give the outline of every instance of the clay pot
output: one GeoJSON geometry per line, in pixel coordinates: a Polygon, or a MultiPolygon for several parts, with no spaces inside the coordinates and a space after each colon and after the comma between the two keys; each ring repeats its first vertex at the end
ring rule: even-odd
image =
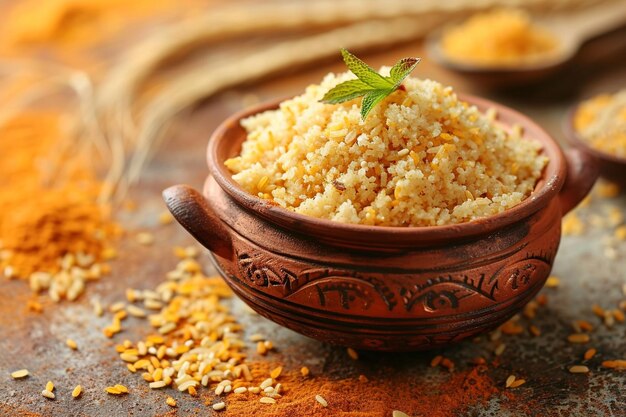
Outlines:
{"type": "Polygon", "coordinates": [[[202,244],[210,250],[215,265],[236,294],[257,312],[273,321],[310,337],[337,344],[370,350],[401,351],[438,348],[494,328],[515,314],[540,290],[549,274],[560,241],[562,216],[576,205],[589,191],[597,176],[596,166],[588,160],[587,155],[575,149],[564,156],[559,147],[541,128],[524,116],[503,106],[477,98],[465,96],[465,100],[483,110],[495,106],[503,125],[521,124],[528,136],[540,140],[550,161],[533,194],[519,205],[503,213],[463,224],[431,227],[386,227],[343,224],[293,213],[247,193],[232,178],[222,161],[238,154],[246,135],[239,119],[278,106],[277,102],[262,105],[229,118],[215,132],[208,146],[208,163],[211,175],[206,181],[203,195],[188,186],[179,185],[164,190],[164,198],[174,217],[202,244]]]}
{"type": "Polygon", "coordinates": [[[621,186],[626,188],[626,158],[623,158],[603,152],[590,146],[587,142],[580,137],[574,126],[574,121],[575,115],[578,109],[577,105],[568,112],[563,127],[566,139],[570,145],[578,149],[582,152],[586,154],[588,158],[596,159],[600,176],[621,186]]]}

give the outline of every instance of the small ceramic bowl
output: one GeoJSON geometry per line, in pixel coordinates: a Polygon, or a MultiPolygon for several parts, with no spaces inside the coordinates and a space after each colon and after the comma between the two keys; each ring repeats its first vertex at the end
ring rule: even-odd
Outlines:
{"type": "Polygon", "coordinates": [[[599,172],[600,176],[621,186],[626,188],[626,158],[623,158],[603,152],[593,147],[580,137],[574,125],[575,116],[579,105],[575,105],[568,113],[565,119],[563,126],[565,137],[569,144],[583,152],[590,158],[595,158],[599,167],[599,172]]]}
{"type": "Polygon", "coordinates": [[[569,42],[564,42],[558,53],[537,61],[512,65],[482,65],[458,61],[450,58],[444,51],[441,45],[441,38],[447,28],[431,32],[425,39],[425,47],[430,59],[447,69],[484,88],[492,89],[525,87],[548,79],[566,68],[575,54],[576,48],[569,42]]]}
{"type": "Polygon", "coordinates": [[[526,135],[541,142],[550,161],[531,196],[517,206],[503,213],[462,224],[428,227],[386,227],[344,224],[294,213],[248,193],[235,182],[222,162],[238,154],[247,134],[240,125],[240,119],[279,106],[275,101],[229,117],[213,134],[208,146],[208,163],[211,176],[206,181],[203,195],[184,184],[164,190],[165,201],[175,218],[202,244],[210,250],[216,267],[237,295],[260,314],[284,326],[316,339],[356,348],[386,351],[420,350],[441,347],[495,328],[520,310],[539,291],[550,272],[561,236],[561,217],[586,195],[596,179],[596,165],[576,148],[565,156],[554,140],[531,120],[513,110],[479,98],[460,97],[484,111],[492,107],[498,109],[499,121],[505,126],[522,125],[526,135]]]}

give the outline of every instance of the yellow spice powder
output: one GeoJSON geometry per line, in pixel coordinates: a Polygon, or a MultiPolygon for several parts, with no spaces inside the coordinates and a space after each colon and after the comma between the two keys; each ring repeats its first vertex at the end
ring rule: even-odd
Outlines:
{"type": "Polygon", "coordinates": [[[476,14],[460,25],[447,30],[442,37],[442,46],[445,53],[452,60],[465,63],[484,65],[514,65],[547,58],[549,53],[556,50],[557,42],[554,36],[547,31],[533,24],[529,15],[525,11],[510,9],[499,9],[483,13],[476,14]]]}

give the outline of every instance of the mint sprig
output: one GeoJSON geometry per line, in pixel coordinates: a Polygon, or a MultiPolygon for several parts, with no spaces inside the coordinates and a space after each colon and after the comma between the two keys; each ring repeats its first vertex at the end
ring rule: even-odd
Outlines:
{"type": "Polygon", "coordinates": [[[389,76],[382,76],[365,63],[345,49],[341,49],[341,53],[345,63],[351,72],[357,76],[357,79],[350,80],[339,84],[328,91],[320,101],[329,104],[337,104],[352,100],[358,97],[363,97],[361,108],[361,116],[364,121],[370,111],[381,101],[400,87],[405,78],[414,70],[420,59],[411,57],[401,59],[391,68],[389,76]]]}

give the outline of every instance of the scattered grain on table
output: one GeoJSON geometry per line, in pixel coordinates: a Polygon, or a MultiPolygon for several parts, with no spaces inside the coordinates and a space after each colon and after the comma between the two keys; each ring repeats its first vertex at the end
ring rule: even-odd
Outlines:
{"type": "Polygon", "coordinates": [[[136,241],[142,245],[147,246],[151,245],[154,243],[155,239],[153,234],[148,232],[141,232],[136,235],[136,241]]]}
{"type": "Polygon", "coordinates": [[[583,332],[592,332],[594,328],[593,324],[586,320],[578,320],[574,321],[573,326],[578,332],[578,333],[583,332]]]}
{"type": "Polygon", "coordinates": [[[73,390],[71,395],[72,395],[73,398],[76,398],[80,396],[83,390],[81,385],[77,385],[73,390]]]}
{"type": "Polygon", "coordinates": [[[574,365],[569,368],[569,372],[572,373],[587,373],[589,372],[589,368],[587,366],[581,365],[574,365]]]}
{"type": "Polygon", "coordinates": [[[78,346],[76,342],[72,339],[68,338],[66,341],[66,345],[71,349],[73,350],[77,350],[78,348],[78,346]]]}
{"type": "Polygon", "coordinates": [[[41,394],[45,397],[49,399],[55,399],[55,394],[52,392],[46,389],[45,389],[43,390],[42,390],[41,394]]]}
{"type": "Polygon", "coordinates": [[[613,360],[606,360],[601,363],[601,366],[605,368],[616,369],[617,369],[621,370],[626,369],[626,359],[617,359],[613,360]]]}
{"type": "Polygon", "coordinates": [[[158,219],[159,224],[164,225],[168,225],[173,223],[174,219],[170,212],[168,211],[164,211],[159,214],[158,219]]]}
{"type": "Polygon", "coordinates": [[[546,281],[545,286],[549,288],[556,288],[560,286],[560,278],[559,278],[555,276],[549,276],[546,281]]]}
{"type": "Polygon", "coordinates": [[[359,355],[358,354],[355,350],[351,348],[347,348],[347,352],[349,357],[354,360],[358,360],[359,359],[359,355]]]}
{"type": "Polygon", "coordinates": [[[579,333],[577,334],[573,334],[569,335],[567,339],[571,343],[586,343],[590,341],[590,338],[588,334],[583,333],[579,333]]]}
{"type": "Polygon", "coordinates": [[[586,351],[585,352],[583,356],[584,360],[589,360],[593,358],[596,355],[597,351],[595,348],[591,348],[586,351]]]}
{"type": "Polygon", "coordinates": [[[441,366],[445,368],[449,371],[451,372],[454,370],[455,366],[455,364],[451,359],[444,357],[441,362],[441,366]]]}
{"type": "Polygon", "coordinates": [[[22,370],[18,370],[11,373],[11,377],[14,379],[19,379],[27,377],[29,375],[29,371],[26,369],[20,369],[22,370]]]}
{"type": "Polygon", "coordinates": [[[506,379],[505,383],[505,387],[508,388],[511,386],[511,385],[516,379],[515,375],[511,375],[506,379]]]}
{"type": "Polygon", "coordinates": [[[535,325],[530,325],[529,327],[529,331],[533,336],[538,337],[541,335],[541,330],[535,325]]]}
{"type": "Polygon", "coordinates": [[[274,368],[270,373],[271,378],[276,379],[279,377],[282,372],[282,366],[277,366],[279,367],[274,368]]]}
{"type": "Polygon", "coordinates": [[[500,326],[499,330],[503,333],[509,335],[513,335],[520,334],[524,332],[524,328],[523,326],[519,324],[517,319],[511,319],[506,322],[502,325],[500,326]]]}
{"type": "Polygon", "coordinates": [[[318,395],[315,396],[315,400],[324,407],[328,407],[328,403],[325,398],[318,394],[318,395]]]}
{"type": "Polygon", "coordinates": [[[513,389],[519,387],[527,382],[526,381],[525,379],[516,379],[510,384],[509,388],[513,389]]]}

